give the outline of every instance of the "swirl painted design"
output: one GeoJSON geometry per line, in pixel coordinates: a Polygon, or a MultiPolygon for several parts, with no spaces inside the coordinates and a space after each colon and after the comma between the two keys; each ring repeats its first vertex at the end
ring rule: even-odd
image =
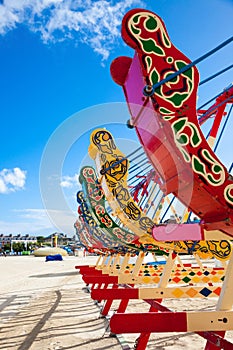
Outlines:
{"type": "Polygon", "coordinates": [[[115,215],[120,219],[123,224],[138,236],[141,242],[153,245],[158,245],[162,248],[176,251],[177,253],[181,252],[186,253],[194,252],[203,258],[210,258],[214,256],[219,259],[225,260],[229,258],[231,251],[231,244],[227,241],[200,241],[196,242],[192,241],[187,242],[183,241],[171,242],[157,242],[150,234],[152,228],[155,224],[151,219],[144,214],[138,205],[134,201],[129,192],[127,182],[129,162],[116,145],[110,132],[104,129],[98,129],[91,134],[91,148],[90,156],[95,158],[97,168],[97,172],[100,174],[101,178],[100,182],[107,200],[115,215]],[[120,159],[124,162],[123,166],[119,160],[120,159]],[[112,163],[112,168],[108,165],[112,163]]]}
{"type": "Polygon", "coordinates": [[[153,12],[141,9],[132,9],[124,16],[122,24],[122,36],[125,42],[136,51],[133,59],[126,57],[118,57],[112,62],[111,73],[114,80],[123,87],[131,115],[131,123],[135,128],[141,143],[154,167],[160,174],[167,187],[167,193],[172,193],[177,197],[198,216],[202,219],[206,230],[219,230],[233,237],[233,179],[224,166],[210,147],[203,134],[198,123],[196,105],[199,80],[199,73],[195,66],[189,66],[191,61],[180,51],[174,46],[170,39],[165,26],[161,18],[153,12]],[[153,87],[151,96],[145,96],[145,86],[153,87]],[[192,189],[187,195],[187,185],[189,178],[192,183],[192,189]],[[158,83],[167,79],[162,85],[158,83]],[[188,66],[187,70],[183,69],[188,66]]]}

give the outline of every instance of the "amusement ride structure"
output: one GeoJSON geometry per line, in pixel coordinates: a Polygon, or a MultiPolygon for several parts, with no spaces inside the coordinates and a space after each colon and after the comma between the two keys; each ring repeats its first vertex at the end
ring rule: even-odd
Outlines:
{"type": "MultiPolygon", "coordinates": [[[[142,350],[146,348],[151,332],[195,332],[207,340],[205,350],[233,349],[233,345],[224,334],[233,330],[233,286],[232,282],[233,270],[232,244],[233,240],[233,178],[230,172],[216,155],[219,139],[224,131],[232,109],[233,89],[232,84],[208,102],[208,108],[204,105],[197,109],[197,91],[199,84],[199,74],[195,64],[231,42],[231,38],[198,60],[192,62],[172,44],[162,19],[157,15],[144,9],[134,9],[125,14],[122,25],[122,38],[135,52],[134,57],[119,57],[111,63],[111,73],[113,80],[123,88],[130,115],[128,126],[136,131],[141,146],[126,157],[118,148],[111,133],[105,129],[94,130],[90,136],[89,156],[95,161],[96,169],[87,165],[80,170],[80,182],[82,189],[77,195],[79,217],[75,224],[76,231],[82,245],[100,255],[96,266],[79,266],[84,281],[91,286],[91,297],[97,301],[106,300],[101,314],[106,317],[114,300],[120,300],[119,307],[110,320],[111,332],[115,334],[126,333],[141,333],[135,342],[135,349],[142,350]],[[161,303],[167,298],[217,298],[216,309],[209,311],[172,311],[161,303]],[[151,306],[148,313],[127,313],[126,309],[130,299],[142,299],[151,306]],[[212,117],[213,123],[207,138],[202,133],[201,126],[212,117]],[[207,266],[204,259],[213,259],[221,261],[221,267],[207,266]],[[183,264],[180,253],[193,256],[193,263],[183,264]],[[154,263],[144,264],[144,257],[148,252],[153,254],[154,263]],[[157,258],[158,254],[163,256],[165,264],[161,265],[157,258]],[[132,255],[137,256],[135,265],[129,263],[132,255]],[[224,124],[217,138],[222,120],[224,124]]],[[[231,68],[231,66],[212,76],[209,80],[231,68]]]]}

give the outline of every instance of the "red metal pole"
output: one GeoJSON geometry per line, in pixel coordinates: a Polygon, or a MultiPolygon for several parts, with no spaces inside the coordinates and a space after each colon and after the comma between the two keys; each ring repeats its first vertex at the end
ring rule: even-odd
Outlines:
{"type": "MultiPolygon", "coordinates": [[[[106,301],[102,311],[101,310],[101,315],[103,316],[107,316],[114,300],[114,298],[110,299],[106,301]]],[[[112,289],[116,290],[118,289],[118,285],[115,285],[115,283],[112,287],[112,289]]],[[[104,289],[103,290],[104,292],[104,289]]]]}
{"type": "MultiPolygon", "coordinates": [[[[135,349],[138,350],[145,350],[151,334],[150,332],[146,333],[141,333],[139,337],[137,339],[135,343],[135,349]]],[[[149,312],[158,312],[157,306],[156,308],[155,305],[152,304],[150,307],[149,312]]],[[[161,303],[162,301],[162,299],[158,299],[157,302],[157,303],[161,303]]]]}
{"type": "MultiPolygon", "coordinates": [[[[212,343],[207,339],[207,342],[204,350],[219,350],[219,346],[212,343]]],[[[224,339],[225,333],[227,332],[223,331],[221,332],[215,332],[215,334],[220,336],[220,339],[224,339]]],[[[226,348],[224,345],[223,349],[225,350],[229,349],[233,350],[233,344],[229,344],[231,345],[231,348],[226,348]]],[[[219,344],[220,341],[219,341],[217,337],[217,342],[215,343],[219,344]]]]}
{"type": "MultiPolygon", "coordinates": [[[[218,108],[210,133],[208,140],[209,145],[210,145],[212,149],[218,132],[223,115],[226,105],[226,103],[225,103],[219,107],[218,108]]],[[[217,102],[218,104],[218,101],[217,102]]]]}

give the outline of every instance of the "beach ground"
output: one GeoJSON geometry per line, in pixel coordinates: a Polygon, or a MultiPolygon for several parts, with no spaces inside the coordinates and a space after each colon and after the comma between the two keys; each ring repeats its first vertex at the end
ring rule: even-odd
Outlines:
{"type": "MultiPolygon", "coordinates": [[[[137,334],[125,334],[118,338],[110,336],[107,320],[100,318],[100,310],[87,292],[80,274],[75,269],[75,265],[94,265],[98,257],[93,256],[83,257],[64,257],[64,261],[45,262],[45,258],[30,256],[14,256],[10,257],[0,257],[1,278],[0,283],[0,350],[67,350],[71,349],[90,350],[108,350],[133,349],[137,334]]],[[[147,348],[161,350],[170,349],[179,350],[184,349],[191,350],[204,349],[205,340],[193,333],[159,333],[151,335],[147,348]]],[[[198,301],[183,299],[173,299],[165,301],[166,306],[176,310],[193,310],[197,309],[210,310],[215,308],[216,300],[215,298],[198,301]]],[[[132,300],[126,310],[130,312],[145,312],[149,310],[149,306],[142,301],[132,300]]],[[[227,338],[233,342],[233,332],[227,332],[227,338]]]]}

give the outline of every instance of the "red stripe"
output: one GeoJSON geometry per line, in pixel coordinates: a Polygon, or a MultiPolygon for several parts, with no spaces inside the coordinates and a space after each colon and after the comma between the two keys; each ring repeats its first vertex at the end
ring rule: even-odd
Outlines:
{"type": "Polygon", "coordinates": [[[127,299],[139,299],[138,292],[140,290],[136,289],[118,289],[120,288],[104,289],[96,288],[91,291],[91,297],[95,300],[103,299],[108,300],[112,299],[116,300],[127,299]]]}
{"type": "Polygon", "coordinates": [[[164,332],[187,332],[187,325],[186,312],[175,312],[177,313],[169,312],[164,312],[162,313],[138,313],[122,314],[118,313],[114,314],[111,318],[110,323],[111,332],[116,334],[125,333],[141,333],[164,332]]]}
{"type": "Polygon", "coordinates": [[[104,283],[110,284],[111,283],[116,283],[118,282],[118,278],[115,276],[98,276],[100,275],[95,276],[83,275],[83,277],[82,278],[84,282],[88,284],[97,283],[99,284],[104,283]]]}

